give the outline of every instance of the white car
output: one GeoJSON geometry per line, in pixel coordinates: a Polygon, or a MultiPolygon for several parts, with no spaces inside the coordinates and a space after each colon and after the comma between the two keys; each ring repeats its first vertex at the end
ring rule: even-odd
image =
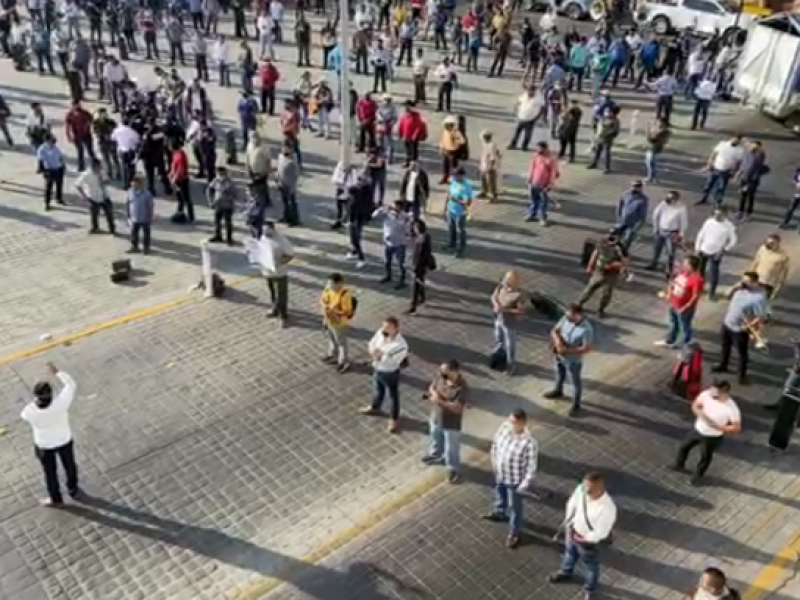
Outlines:
{"type": "Polygon", "coordinates": [[[721,33],[729,32],[734,29],[747,30],[755,18],[751,15],[744,13],[737,15],[739,8],[738,3],[734,0],[659,0],[641,2],[637,8],[637,20],[651,26],[655,33],[662,35],[675,31],[691,29],[702,35],[711,35],[717,30],[721,33]]]}

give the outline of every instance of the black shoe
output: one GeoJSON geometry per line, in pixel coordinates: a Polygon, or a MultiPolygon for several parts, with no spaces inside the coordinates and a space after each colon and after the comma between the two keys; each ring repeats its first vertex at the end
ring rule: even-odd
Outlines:
{"type": "Polygon", "coordinates": [[[769,411],[776,411],[780,408],[780,403],[774,403],[767,405],[763,406],[763,409],[769,411]]]}
{"type": "Polygon", "coordinates": [[[277,318],[278,316],[278,311],[274,309],[267,313],[267,317],[270,318],[277,318]]]}
{"type": "Polygon", "coordinates": [[[336,361],[335,357],[331,356],[324,356],[322,360],[323,363],[328,364],[334,364],[336,361]]]}
{"type": "Polygon", "coordinates": [[[548,399],[559,399],[564,398],[564,393],[558,390],[551,390],[543,394],[543,398],[548,399]]]}
{"type": "Polygon", "coordinates": [[[425,455],[421,460],[424,464],[428,465],[432,465],[439,464],[443,463],[444,461],[443,457],[437,456],[425,455]]]}
{"type": "Polygon", "coordinates": [[[720,374],[723,373],[727,373],[729,369],[725,366],[721,365],[715,365],[717,366],[712,367],[711,372],[720,374]]]}
{"type": "Polygon", "coordinates": [[[221,237],[219,236],[213,236],[207,240],[209,241],[207,242],[214,243],[220,243],[223,241],[221,237]]]}
{"type": "Polygon", "coordinates": [[[680,473],[685,473],[686,471],[685,466],[676,464],[675,465],[674,463],[669,465],[669,469],[675,472],[680,473]]]}
{"type": "Polygon", "coordinates": [[[394,286],[395,291],[396,290],[400,290],[406,287],[406,283],[403,281],[399,282],[394,286]]]}
{"type": "Polygon", "coordinates": [[[391,281],[391,277],[385,276],[378,282],[382,284],[384,283],[387,283],[391,281]]]}
{"type": "Polygon", "coordinates": [[[568,417],[573,418],[579,416],[581,410],[577,407],[572,407],[568,412],[568,417]]]}
{"type": "Polygon", "coordinates": [[[75,488],[68,491],[69,496],[73,499],[77,500],[78,499],[82,496],[82,490],[78,487],[75,488]]]}
{"type": "Polygon", "coordinates": [[[644,267],[644,270],[649,271],[654,271],[657,269],[657,265],[654,263],[650,263],[644,267]]]}
{"type": "Polygon", "coordinates": [[[447,480],[449,484],[457,484],[461,482],[461,478],[459,474],[457,472],[453,471],[449,471],[447,476],[447,480]]]}
{"type": "Polygon", "coordinates": [[[708,203],[708,200],[706,199],[701,199],[695,203],[695,206],[700,206],[708,203]]]}
{"type": "Polygon", "coordinates": [[[553,584],[557,584],[566,583],[572,580],[572,574],[563,573],[559,571],[555,573],[548,576],[548,581],[553,584]]]}
{"type": "Polygon", "coordinates": [[[508,516],[494,513],[489,513],[481,516],[483,520],[485,520],[496,523],[505,523],[510,520],[508,516]]]}
{"type": "Polygon", "coordinates": [[[703,477],[699,475],[693,475],[690,480],[690,484],[693,486],[697,487],[702,485],[703,483],[703,477]]]}
{"type": "Polygon", "coordinates": [[[341,374],[348,372],[351,366],[349,362],[345,362],[340,364],[339,364],[337,368],[337,372],[341,374]]]}
{"type": "Polygon", "coordinates": [[[738,381],[739,385],[746,386],[750,385],[751,382],[749,378],[745,375],[741,375],[740,377],[739,375],[738,381]]]}

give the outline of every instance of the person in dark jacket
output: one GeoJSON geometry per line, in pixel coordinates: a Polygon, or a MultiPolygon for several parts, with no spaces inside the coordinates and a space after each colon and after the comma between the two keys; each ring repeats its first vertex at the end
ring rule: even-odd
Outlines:
{"type": "Polygon", "coordinates": [[[347,199],[348,203],[347,210],[348,227],[350,239],[350,251],[346,258],[357,260],[356,267],[361,269],[365,263],[365,257],[362,245],[363,228],[370,220],[374,210],[372,185],[366,177],[361,177],[356,183],[347,190],[347,199]]]}
{"type": "Polygon", "coordinates": [[[417,219],[412,224],[412,245],[411,266],[414,279],[412,287],[411,305],[405,314],[415,314],[418,306],[426,302],[426,278],[427,272],[435,267],[435,260],[433,254],[431,237],[427,230],[427,226],[424,221],[417,219]]]}
{"type": "Polygon", "coordinates": [[[761,141],[753,141],[742,162],[738,177],[740,185],[740,199],[739,210],[736,216],[736,221],[740,222],[749,220],[752,216],[754,208],[755,196],[760,184],[761,178],[768,173],[767,158],[761,141]]]}
{"type": "Polygon", "coordinates": [[[140,155],[144,167],[148,189],[152,196],[156,196],[155,181],[156,175],[161,180],[165,195],[171,195],[172,187],[169,180],[166,159],[166,135],[163,127],[152,117],[142,138],[142,145],[140,151],[140,155]]]}
{"type": "Polygon", "coordinates": [[[415,220],[419,220],[421,214],[426,213],[427,203],[430,193],[430,189],[429,178],[426,171],[416,162],[411,162],[404,175],[401,183],[400,198],[404,200],[409,211],[415,220]]]}

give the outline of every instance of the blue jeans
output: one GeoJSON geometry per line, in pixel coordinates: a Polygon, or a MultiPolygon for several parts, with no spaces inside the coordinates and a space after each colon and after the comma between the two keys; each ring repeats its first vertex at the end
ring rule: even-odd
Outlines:
{"type": "Polygon", "coordinates": [[[721,273],[721,267],[722,255],[708,255],[700,254],[700,271],[703,276],[709,282],[709,295],[713,297],[716,293],[719,284],[721,273]]]}
{"type": "Polygon", "coordinates": [[[495,352],[502,350],[505,354],[508,368],[513,367],[515,361],[516,351],[516,330],[505,325],[502,317],[495,317],[494,328],[495,352]]]}
{"type": "Polygon", "coordinates": [[[573,394],[572,409],[579,409],[581,405],[582,393],[582,362],[569,361],[557,356],[555,367],[555,386],[554,391],[563,395],[565,383],[568,379],[573,388],[573,394]]]}
{"type": "Polygon", "coordinates": [[[93,137],[91,135],[81,138],[76,138],[74,143],[76,150],[79,170],[82,171],[86,169],[86,158],[87,154],[91,160],[95,160],[95,154],[94,150],[93,137]]]}
{"type": "Polygon", "coordinates": [[[701,202],[706,202],[711,194],[713,196],[715,204],[719,206],[723,203],[726,190],[730,179],[731,173],[727,171],[723,171],[712,169],[709,173],[702,191],[702,195],[701,202]]]}
{"type": "Polygon", "coordinates": [[[251,133],[255,131],[255,123],[242,120],[240,123],[242,135],[243,145],[243,151],[246,151],[249,141],[251,133]]]}
{"type": "Polygon", "coordinates": [[[634,242],[638,234],[639,226],[632,226],[628,227],[619,227],[620,244],[624,247],[626,251],[630,249],[634,242]]]}
{"type": "Polygon", "coordinates": [[[448,214],[447,219],[449,238],[448,247],[454,249],[460,254],[464,252],[467,244],[466,221],[466,215],[458,215],[448,214]]]}
{"type": "Polygon", "coordinates": [[[430,423],[430,442],[428,452],[428,456],[435,458],[443,457],[447,469],[454,472],[458,472],[460,465],[460,431],[443,429],[441,424],[431,418],[430,423]]]}
{"type": "Polygon", "coordinates": [[[321,107],[317,110],[317,116],[318,130],[320,134],[325,134],[329,133],[330,126],[329,121],[329,115],[327,110],[321,107]]]}
{"type": "Polygon", "coordinates": [[[653,256],[651,264],[656,266],[661,257],[662,253],[666,250],[667,256],[666,273],[672,274],[676,252],[676,248],[673,239],[675,232],[656,232],[654,236],[653,256]]]}
{"type": "Polygon", "coordinates": [[[658,154],[650,150],[648,150],[645,155],[646,179],[649,181],[657,179],[658,171],[658,154]]]}
{"type": "Polygon", "coordinates": [[[406,277],[406,269],[405,265],[406,253],[406,246],[384,246],[384,255],[385,277],[389,281],[392,277],[392,265],[394,258],[397,261],[399,273],[399,281],[404,284],[406,277]]]}
{"type": "Polygon", "coordinates": [[[492,509],[492,513],[498,516],[509,517],[510,536],[519,536],[522,530],[523,518],[523,502],[522,497],[517,490],[517,486],[509,485],[501,483],[495,483],[494,490],[494,500],[492,509]]]}
{"type": "Polygon", "coordinates": [[[565,551],[560,569],[560,573],[566,575],[572,575],[579,560],[583,560],[585,571],[585,576],[584,589],[588,592],[596,592],[599,581],[599,570],[598,549],[597,545],[591,544],[584,544],[575,542],[568,534],[565,541],[565,551]]]}
{"type": "Polygon", "coordinates": [[[596,167],[603,156],[604,160],[604,166],[605,170],[609,171],[611,170],[612,150],[612,143],[607,143],[599,142],[595,144],[594,156],[591,165],[592,167],[596,167]]]}
{"type": "Polygon", "coordinates": [[[686,345],[691,341],[693,332],[692,327],[692,323],[694,315],[694,308],[679,312],[671,306],[668,311],[669,326],[665,340],[669,345],[675,345],[680,340],[680,345],[686,345]]]}
{"type": "Polygon", "coordinates": [[[362,243],[363,225],[359,222],[352,222],[348,225],[351,251],[355,254],[359,261],[365,261],[365,256],[363,250],[362,243]]]}
{"type": "Polygon", "coordinates": [[[529,205],[527,218],[532,219],[540,218],[547,221],[549,202],[549,196],[546,190],[537,186],[529,185],[529,205]]]}
{"type": "Polygon", "coordinates": [[[373,376],[374,390],[373,400],[371,406],[372,410],[381,410],[385,397],[388,393],[391,403],[390,412],[390,418],[394,420],[398,420],[400,411],[399,390],[400,370],[387,372],[383,371],[375,371],[373,376]]]}

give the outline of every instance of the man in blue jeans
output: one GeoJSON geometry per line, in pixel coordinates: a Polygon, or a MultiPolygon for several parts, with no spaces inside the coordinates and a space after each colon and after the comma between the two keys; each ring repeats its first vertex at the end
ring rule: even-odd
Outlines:
{"type": "Polygon", "coordinates": [[[708,173],[701,198],[695,205],[701,205],[708,202],[709,197],[713,197],[715,205],[719,206],[724,202],[724,198],[729,182],[739,171],[745,156],[741,135],[735,135],[731,139],[719,142],[711,153],[706,166],[708,173]]]}
{"type": "Polygon", "coordinates": [[[583,600],[591,600],[596,594],[599,582],[599,558],[601,546],[610,542],[618,511],[614,501],[607,492],[602,477],[595,473],[588,473],[582,482],[574,491],[567,503],[564,523],[565,549],[561,565],[558,571],[549,577],[549,581],[554,584],[566,583],[572,580],[575,568],[579,560],[584,563],[585,575],[583,600]]]}
{"type": "Polygon", "coordinates": [[[491,460],[495,477],[494,500],[491,512],[483,517],[490,522],[509,522],[509,532],[506,542],[508,548],[515,549],[520,545],[523,520],[523,501],[521,493],[529,487],[536,473],[538,461],[538,445],[527,426],[527,415],[523,409],[515,409],[509,417],[499,428],[494,436],[491,451],[491,460]]]}
{"type": "Polygon", "coordinates": [[[699,270],[700,264],[700,258],[696,256],[690,256],[685,259],[682,270],[674,277],[670,283],[667,295],[669,304],[668,314],[669,318],[669,327],[666,337],[662,340],[655,342],[655,346],[668,347],[673,347],[677,344],[684,346],[690,342],[693,334],[692,325],[696,310],[697,304],[704,288],[704,278],[699,270]]]}
{"type": "Polygon", "coordinates": [[[592,349],[594,333],[591,323],[584,317],[582,307],[577,304],[571,304],[567,312],[551,331],[550,337],[555,357],[555,383],[554,388],[543,395],[545,399],[562,399],[564,395],[564,388],[567,378],[571,384],[574,391],[572,405],[568,414],[572,418],[580,413],[582,394],[582,375],[583,359],[592,349]]]}
{"type": "Polygon", "coordinates": [[[516,347],[517,325],[523,315],[526,302],[523,291],[520,286],[518,274],[514,271],[509,271],[494,291],[491,298],[494,317],[494,329],[495,353],[501,352],[505,355],[506,373],[513,376],[516,354],[516,347]]]}
{"type": "Polygon", "coordinates": [[[382,217],[383,221],[382,226],[383,237],[385,274],[379,283],[387,283],[392,281],[392,266],[396,259],[397,266],[399,273],[399,281],[395,284],[395,289],[402,289],[406,284],[406,246],[410,237],[411,220],[405,209],[405,201],[398,200],[391,206],[382,206],[374,211],[373,218],[382,217]]]}
{"type": "Polygon", "coordinates": [[[474,197],[474,191],[469,181],[465,180],[465,172],[463,168],[457,168],[454,172],[449,185],[447,197],[445,204],[444,215],[447,221],[449,234],[449,239],[446,249],[455,251],[455,256],[460,258],[464,254],[467,241],[466,223],[470,216],[471,203],[474,197]]]}
{"type": "Polygon", "coordinates": [[[463,414],[467,399],[467,384],[461,372],[459,363],[453,359],[442,364],[429,387],[427,396],[432,406],[430,418],[430,441],[427,454],[422,459],[424,464],[431,465],[445,464],[447,470],[447,481],[452,484],[459,483],[460,453],[460,438],[463,414]]]}
{"type": "Polygon", "coordinates": [[[400,409],[399,389],[400,375],[402,368],[406,365],[409,348],[406,341],[399,331],[399,322],[395,317],[391,316],[385,319],[380,329],[375,333],[368,346],[369,353],[372,358],[374,394],[371,404],[361,409],[360,413],[369,416],[384,416],[382,408],[387,393],[391,403],[389,418],[388,431],[393,434],[397,432],[400,409]]]}

